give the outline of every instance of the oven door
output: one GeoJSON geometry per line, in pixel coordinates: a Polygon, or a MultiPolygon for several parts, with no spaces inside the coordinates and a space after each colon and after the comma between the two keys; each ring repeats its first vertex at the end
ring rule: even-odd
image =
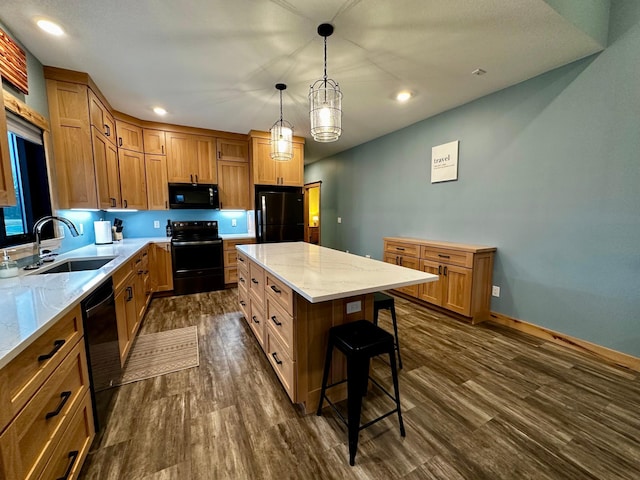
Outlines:
{"type": "Polygon", "coordinates": [[[179,295],[224,289],[224,278],[223,249],[221,240],[205,240],[203,241],[172,241],[172,254],[174,289],[174,294],[179,295]]]}

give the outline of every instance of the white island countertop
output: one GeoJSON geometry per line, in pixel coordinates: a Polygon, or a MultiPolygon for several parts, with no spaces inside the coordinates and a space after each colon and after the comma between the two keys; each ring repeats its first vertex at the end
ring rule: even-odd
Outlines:
{"type": "Polygon", "coordinates": [[[311,303],[316,303],[406,286],[438,280],[439,276],[340,251],[303,242],[288,242],[262,244],[240,245],[235,247],[311,303]]]}

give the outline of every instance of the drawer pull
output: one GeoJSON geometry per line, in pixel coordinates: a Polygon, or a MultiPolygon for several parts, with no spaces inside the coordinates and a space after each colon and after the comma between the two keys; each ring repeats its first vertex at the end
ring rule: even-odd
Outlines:
{"type": "Polygon", "coordinates": [[[49,419],[59,415],[62,410],[70,397],[72,392],[70,391],[65,391],[60,394],[61,399],[62,399],[55,411],[49,412],[46,414],[45,419],[49,419]]]}
{"type": "Polygon", "coordinates": [[[245,283],[245,279],[242,277],[240,277],[240,282],[245,283]]]}
{"type": "Polygon", "coordinates": [[[274,352],[271,354],[274,359],[276,363],[276,364],[281,365],[283,362],[277,358],[277,352],[274,352]]]}
{"type": "Polygon", "coordinates": [[[405,248],[401,247],[396,247],[396,250],[401,251],[405,251],[405,248]]]}
{"type": "Polygon", "coordinates": [[[68,457],[71,460],[67,469],[63,477],[60,477],[56,480],[68,480],[69,477],[77,459],[80,452],[76,450],[74,451],[69,452],[68,457]]]}
{"type": "Polygon", "coordinates": [[[450,257],[450,255],[438,254],[438,257],[441,258],[445,258],[449,259],[450,257]]]}
{"type": "Polygon", "coordinates": [[[252,283],[257,284],[255,285],[259,284],[259,280],[258,282],[255,278],[253,278],[251,279],[252,283]]]}
{"type": "Polygon", "coordinates": [[[254,323],[258,324],[260,323],[256,316],[252,316],[252,321],[253,319],[254,323]]]}
{"type": "Polygon", "coordinates": [[[238,257],[238,260],[244,263],[244,259],[242,257],[238,257]]]}
{"type": "Polygon", "coordinates": [[[281,292],[282,291],[275,286],[276,285],[271,285],[270,287],[275,293],[280,294],[281,292]]]}
{"type": "Polygon", "coordinates": [[[105,127],[105,136],[109,137],[110,135],[110,128],[108,124],[104,124],[103,126],[105,127]]]}
{"type": "Polygon", "coordinates": [[[39,362],[52,358],[60,349],[65,343],[66,342],[63,338],[63,340],[55,340],[53,344],[54,346],[53,350],[50,353],[41,355],[37,358],[39,362]]]}
{"type": "Polygon", "coordinates": [[[246,302],[245,302],[242,300],[240,300],[240,305],[244,307],[245,305],[246,307],[246,302]]]}
{"type": "Polygon", "coordinates": [[[281,326],[282,324],[282,323],[278,321],[276,316],[275,315],[271,317],[271,319],[275,324],[277,326],[281,326]]]}
{"type": "Polygon", "coordinates": [[[447,274],[447,266],[444,266],[444,276],[448,275],[447,274]]]}

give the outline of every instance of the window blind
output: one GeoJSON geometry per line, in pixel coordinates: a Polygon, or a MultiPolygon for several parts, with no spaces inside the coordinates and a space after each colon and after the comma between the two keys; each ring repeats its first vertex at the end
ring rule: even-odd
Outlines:
{"type": "Polygon", "coordinates": [[[26,121],[20,117],[9,111],[6,111],[7,117],[7,129],[16,135],[35,144],[43,145],[42,134],[42,130],[34,125],[26,121]]]}

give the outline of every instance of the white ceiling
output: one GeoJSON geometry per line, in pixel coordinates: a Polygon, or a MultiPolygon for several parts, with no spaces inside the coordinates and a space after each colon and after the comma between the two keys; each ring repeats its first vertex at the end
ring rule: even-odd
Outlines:
{"type": "Polygon", "coordinates": [[[3,3],[0,20],[42,64],[88,72],[115,109],[145,120],[159,120],[150,109],[159,104],[169,111],[163,122],[243,133],[253,129],[268,130],[279,117],[278,95],[274,85],[280,81],[289,85],[284,94],[284,118],[293,123],[295,134],[306,138],[306,163],[342,151],[603,49],[596,41],[561,16],[543,0],[76,0],[22,0],[3,3]],[[334,24],[335,32],[328,40],[328,76],[339,82],[343,93],[343,135],[336,143],[316,144],[309,135],[308,86],[323,75],[323,39],[317,33],[317,25],[327,22],[334,24]],[[56,39],[38,30],[33,20],[42,16],[61,23],[67,35],[56,39]],[[416,97],[404,105],[396,102],[393,95],[402,88],[416,92],[416,97]],[[481,77],[470,74],[478,67],[489,72],[481,77]]]}

